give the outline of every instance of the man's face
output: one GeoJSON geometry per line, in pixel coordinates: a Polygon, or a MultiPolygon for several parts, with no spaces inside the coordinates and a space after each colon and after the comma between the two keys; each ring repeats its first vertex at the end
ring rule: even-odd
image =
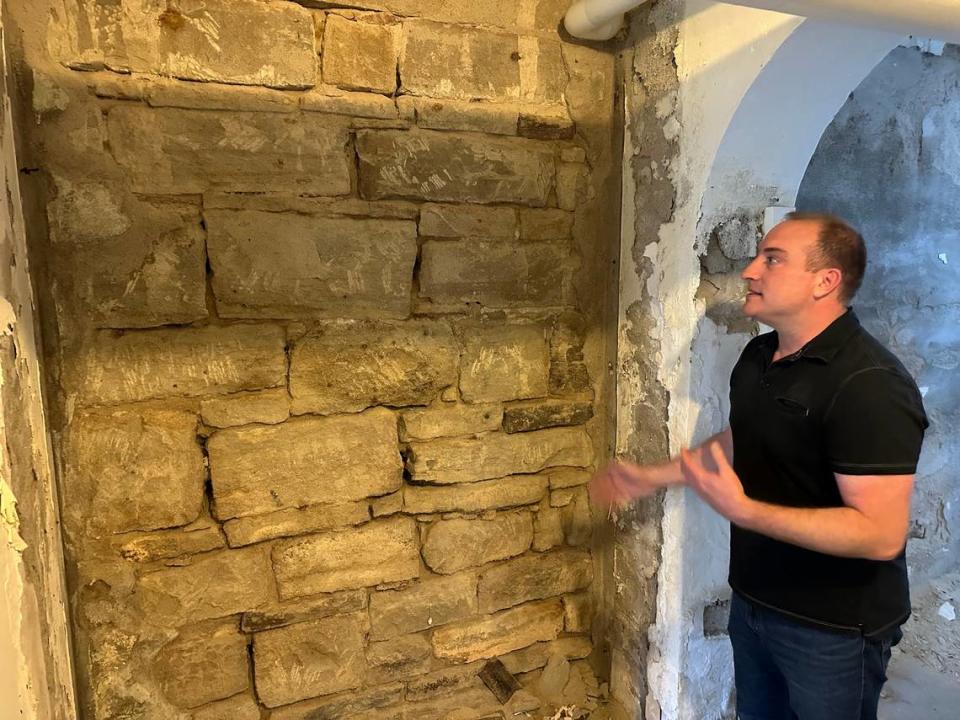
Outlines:
{"type": "Polygon", "coordinates": [[[745,315],[775,327],[778,321],[803,314],[815,301],[815,290],[818,279],[818,272],[807,270],[807,253],[815,248],[820,226],[814,221],[800,220],[788,221],[776,225],[760,243],[757,255],[744,270],[740,276],[747,282],[747,292],[743,307],[745,315]]]}

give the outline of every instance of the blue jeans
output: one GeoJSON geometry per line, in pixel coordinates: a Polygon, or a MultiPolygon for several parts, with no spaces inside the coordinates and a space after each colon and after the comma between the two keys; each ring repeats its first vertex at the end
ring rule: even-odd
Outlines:
{"type": "Polygon", "coordinates": [[[875,638],[865,638],[861,633],[828,630],[797,622],[782,614],[758,605],[734,592],[730,609],[729,634],[733,648],[737,702],[737,719],[742,720],[876,720],[880,692],[884,682],[892,648],[902,637],[898,626],[875,638]]]}

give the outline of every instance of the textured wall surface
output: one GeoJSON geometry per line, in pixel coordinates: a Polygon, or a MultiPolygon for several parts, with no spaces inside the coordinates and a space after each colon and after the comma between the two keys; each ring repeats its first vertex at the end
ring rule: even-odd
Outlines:
{"type": "Polygon", "coordinates": [[[27,210],[39,272],[82,713],[86,718],[378,718],[483,717],[501,708],[475,675],[485,659],[500,656],[531,690],[515,696],[510,712],[536,706],[541,667],[570,659],[569,693],[599,695],[589,663],[595,589],[591,518],[584,484],[607,445],[606,358],[617,234],[620,138],[614,105],[615,63],[610,55],[557,40],[563,2],[480,3],[364,2],[347,11],[324,3],[269,1],[52,0],[14,3],[28,142],[27,210]]]}
{"type": "Polygon", "coordinates": [[[957,195],[960,190],[960,141],[956,132],[960,115],[960,49],[948,44],[939,56],[916,48],[897,48],[859,85],[824,135],[803,180],[797,202],[801,209],[826,209],[847,218],[862,231],[868,244],[869,264],[864,284],[853,305],[865,326],[898,355],[920,384],[930,421],[918,472],[908,557],[913,589],[914,616],[907,626],[902,649],[930,667],[960,680],[960,624],[954,619],[960,607],[960,493],[956,472],[960,458],[960,377],[960,219],[957,214],[957,195]]]}

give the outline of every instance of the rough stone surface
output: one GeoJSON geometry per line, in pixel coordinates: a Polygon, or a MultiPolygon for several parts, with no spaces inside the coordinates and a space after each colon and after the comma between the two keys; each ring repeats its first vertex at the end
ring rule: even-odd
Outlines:
{"type": "Polygon", "coordinates": [[[489,519],[455,519],[436,522],[430,527],[423,544],[422,553],[425,562],[433,571],[443,574],[452,574],[464,569],[519,555],[529,549],[533,539],[532,519],[530,513],[512,513],[489,519]]]}
{"type": "Polygon", "coordinates": [[[289,417],[289,397],[285,388],[278,388],[252,393],[241,393],[201,401],[201,415],[203,422],[207,425],[219,428],[231,427],[256,423],[263,424],[274,424],[281,423],[289,417]]]}
{"type": "MultiPolygon", "coordinates": [[[[593,601],[587,592],[563,596],[564,616],[564,631],[573,633],[582,632],[590,632],[593,613],[593,601]]],[[[724,623],[724,632],[726,627],[724,623]]]]}
{"type": "Polygon", "coordinates": [[[413,112],[418,126],[429,129],[480,132],[501,135],[516,135],[518,130],[519,114],[518,106],[513,103],[492,103],[400,96],[398,104],[403,112],[409,103],[409,112],[413,112]]]}
{"type": "Polygon", "coordinates": [[[526,602],[581,590],[590,584],[593,574],[590,554],[584,551],[561,550],[554,552],[530,555],[516,559],[481,572],[478,589],[480,612],[487,613],[526,602]]]}
{"type": "Polygon", "coordinates": [[[371,522],[358,528],[310,536],[302,539],[286,541],[275,546],[273,552],[273,565],[281,598],[285,598],[364,587],[416,578],[420,573],[415,521],[405,518],[391,518],[371,522]]]}
{"type": "Polygon", "coordinates": [[[167,528],[190,523],[200,515],[203,501],[204,461],[196,436],[197,424],[196,416],[187,412],[156,410],[135,411],[118,409],[83,413],[75,418],[70,430],[68,445],[68,460],[64,467],[65,523],[69,531],[94,535],[113,532],[167,528]]]}
{"type": "Polygon", "coordinates": [[[512,240],[517,233],[517,215],[515,209],[507,207],[492,207],[465,205],[447,205],[429,203],[421,208],[419,223],[419,235],[426,237],[451,238],[462,238],[471,237],[489,240],[495,239],[512,240]]]}
{"type": "Polygon", "coordinates": [[[275,538],[328,530],[340,527],[360,524],[370,519],[368,504],[364,502],[306,506],[302,508],[291,508],[263,515],[255,515],[231,519],[224,523],[223,528],[231,547],[237,547],[275,538]]]}
{"type": "Polygon", "coordinates": [[[116,6],[91,0],[84,0],[51,17],[49,43],[55,57],[69,67],[80,69],[99,69],[104,67],[121,72],[151,73],[198,81],[209,81],[288,88],[308,87],[315,82],[316,64],[313,21],[308,11],[291,4],[267,4],[250,0],[207,0],[200,6],[167,7],[153,0],[132,0],[125,3],[121,13],[116,6]]]}
{"type": "Polygon", "coordinates": [[[464,399],[470,402],[486,402],[540,397],[546,395],[548,390],[548,351],[543,327],[538,325],[482,325],[468,330],[461,359],[460,389],[464,399]]]}
{"type": "Polygon", "coordinates": [[[534,517],[534,540],[531,548],[539,552],[564,544],[564,537],[561,511],[557,508],[542,506],[534,517]]]}
{"type": "Polygon", "coordinates": [[[412,514],[423,514],[459,511],[472,512],[534,504],[544,498],[548,482],[545,476],[541,475],[517,475],[504,478],[444,486],[422,486],[408,485],[403,488],[404,510],[412,514]]]}
{"type": "Polygon", "coordinates": [[[371,21],[369,16],[360,16],[354,20],[331,14],[325,22],[322,65],[324,82],[342,87],[390,94],[396,89],[397,75],[397,61],[400,45],[400,24],[383,22],[382,16],[376,16],[371,21]]]}
{"type": "Polygon", "coordinates": [[[516,245],[472,240],[432,241],[424,243],[421,252],[420,296],[439,304],[464,303],[477,303],[490,308],[527,306],[555,306],[564,303],[570,267],[566,247],[553,243],[535,243],[516,245]]]}
{"type": "Polygon", "coordinates": [[[216,515],[222,519],[302,507],[308,505],[345,502],[388,493],[400,488],[402,467],[397,442],[395,415],[382,409],[376,409],[362,414],[327,418],[301,418],[279,425],[222,430],[214,434],[207,443],[216,515]]]}
{"type": "Polygon", "coordinates": [[[470,572],[425,580],[406,589],[384,591],[372,593],[370,597],[371,640],[386,640],[395,636],[441,626],[473,615],[477,610],[476,589],[476,575],[470,572]]]}
{"type": "Polygon", "coordinates": [[[58,265],[66,271],[60,281],[78,312],[100,327],[145,327],[194,321],[206,317],[204,241],[199,209],[196,205],[168,200],[140,200],[116,188],[93,182],[73,184],[62,178],[58,183],[58,195],[47,208],[51,245],[60,257],[58,265]]]}
{"type": "Polygon", "coordinates": [[[492,203],[511,202],[534,206],[545,206],[554,182],[555,164],[551,151],[535,141],[516,138],[491,138],[424,130],[415,133],[387,131],[382,132],[362,131],[358,134],[357,144],[360,161],[360,189],[362,197],[369,199],[392,198],[420,198],[437,201],[492,203]]]}
{"type": "Polygon", "coordinates": [[[396,514],[401,512],[403,508],[403,495],[401,490],[393,493],[371,500],[369,504],[369,511],[371,516],[375,518],[396,514]]]}
{"type": "Polygon", "coordinates": [[[460,662],[471,662],[480,659],[494,657],[543,641],[555,640],[563,626],[563,611],[560,599],[532,603],[514,608],[489,616],[437,629],[432,638],[435,655],[460,662]]]}
{"type": "Polygon", "coordinates": [[[580,425],[587,422],[593,415],[593,405],[591,401],[541,400],[537,401],[511,404],[504,409],[503,428],[506,433],[522,432],[560,426],[580,425]]]}
{"type": "Polygon", "coordinates": [[[182,528],[131,535],[125,534],[116,538],[114,543],[123,559],[139,562],[148,562],[207,552],[225,547],[225,541],[216,525],[209,520],[201,518],[198,522],[182,528]]]}
{"type": "Polygon", "coordinates": [[[207,210],[205,214],[208,230],[208,251],[213,272],[213,286],[219,313],[225,317],[364,317],[374,315],[402,318],[409,315],[413,268],[417,253],[415,223],[402,220],[375,220],[366,218],[322,217],[290,213],[220,210],[207,210]]]}
{"type": "Polygon", "coordinates": [[[404,679],[430,671],[434,662],[432,647],[426,636],[421,634],[413,634],[394,638],[383,642],[372,642],[367,646],[366,655],[368,667],[368,677],[371,682],[388,682],[393,680],[404,679]]]}
{"type": "Polygon", "coordinates": [[[241,622],[241,628],[245,633],[257,632],[330,616],[360,611],[367,607],[367,594],[362,589],[337,593],[326,594],[285,602],[276,603],[258,610],[244,613],[241,622]]]}
{"type": "Polygon", "coordinates": [[[422,409],[407,410],[401,413],[400,432],[401,441],[424,440],[442,437],[453,437],[465,435],[473,435],[496,430],[501,426],[503,415],[502,406],[496,403],[478,404],[449,404],[445,403],[422,409]]]}
{"type": "Polygon", "coordinates": [[[586,658],[592,652],[592,645],[589,637],[566,637],[548,642],[540,642],[502,657],[504,664],[511,673],[517,674],[531,671],[546,665],[552,656],[559,656],[569,660],[586,658]]]}
{"type": "Polygon", "coordinates": [[[164,694],[171,703],[180,707],[191,708],[233,696],[246,690],[249,684],[248,652],[247,638],[239,632],[236,621],[183,629],[176,638],[161,649],[156,660],[155,670],[159,684],[164,694]]]}
{"type": "Polygon", "coordinates": [[[555,465],[588,467],[592,460],[592,445],[586,432],[580,428],[556,428],[536,432],[515,434],[489,433],[476,438],[439,439],[423,442],[411,442],[407,465],[414,481],[437,484],[447,484],[505,477],[512,474],[536,473],[555,465]]]}
{"type": "Polygon", "coordinates": [[[256,688],[261,701],[270,708],[322,695],[357,687],[362,685],[365,667],[364,650],[365,617],[361,614],[331,617],[258,633],[254,637],[254,660],[256,688]]]}
{"type": "Polygon", "coordinates": [[[567,544],[578,546],[588,543],[592,534],[592,521],[588,495],[586,487],[578,487],[574,493],[570,503],[563,508],[562,513],[565,537],[567,544]]]}
{"type": "Polygon", "coordinates": [[[519,233],[521,238],[525,240],[558,240],[571,237],[573,229],[575,213],[549,208],[540,209],[534,208],[521,208],[519,212],[519,233]]]}
{"type": "Polygon", "coordinates": [[[275,593],[269,559],[266,553],[259,548],[227,550],[196,557],[184,566],[166,568],[144,575],[138,582],[138,601],[145,614],[155,622],[167,621],[176,622],[188,619],[195,621],[226,616],[259,608],[272,599],[275,593]]]}
{"type": "Polygon", "coordinates": [[[270,191],[291,191],[321,195],[344,195],[350,192],[350,166],[348,162],[348,127],[341,121],[314,114],[294,115],[271,113],[216,112],[150,108],[118,105],[110,109],[107,123],[111,150],[116,161],[128,174],[134,192],[183,194],[200,193],[210,189],[257,192],[270,191]]]}
{"type": "Polygon", "coordinates": [[[401,702],[404,696],[405,687],[403,683],[391,683],[369,689],[349,691],[278,708],[271,711],[270,720],[340,720],[344,718],[351,718],[362,712],[401,702]]]}
{"type": "Polygon", "coordinates": [[[417,321],[404,323],[353,323],[325,325],[295,344],[291,358],[290,385],[294,413],[314,412],[318,413],[353,412],[379,404],[395,406],[427,404],[436,398],[444,388],[456,382],[459,353],[452,331],[446,323],[435,321],[417,321]]]}
{"type": "Polygon", "coordinates": [[[588,483],[591,476],[589,471],[578,468],[552,468],[546,473],[549,477],[550,486],[552,490],[570,488],[588,483]]]}
{"type": "Polygon", "coordinates": [[[283,384],[286,368],[284,332],[280,327],[236,325],[232,326],[135,331],[120,335],[106,331],[98,333],[81,351],[74,367],[69,370],[71,386],[79,388],[83,400],[89,403],[111,403],[168,397],[210,395],[273,387],[283,384]]]}
{"type": "Polygon", "coordinates": [[[190,720],[260,720],[261,716],[259,706],[253,695],[246,693],[196,709],[190,716],[190,720]]]}
{"type": "Polygon", "coordinates": [[[540,706],[540,701],[533,695],[523,690],[519,691],[505,705],[501,705],[494,695],[477,680],[474,687],[451,694],[418,702],[410,702],[389,707],[384,707],[351,716],[351,720],[439,720],[448,718],[452,720],[483,720],[500,717],[527,714],[540,706]]]}

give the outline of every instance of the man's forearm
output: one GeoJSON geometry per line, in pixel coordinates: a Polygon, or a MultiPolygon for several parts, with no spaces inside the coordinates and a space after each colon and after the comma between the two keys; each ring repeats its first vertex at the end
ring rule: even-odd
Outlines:
{"type": "Polygon", "coordinates": [[[773,538],[819,552],[844,557],[886,560],[896,557],[902,549],[902,544],[894,548],[887,533],[859,511],[850,507],[822,508],[795,508],[749,500],[741,517],[729,518],[738,526],[773,538]]]}
{"type": "MultiPolygon", "coordinates": [[[[666,487],[684,483],[684,477],[682,473],[679,456],[665,463],[645,466],[646,470],[650,472],[657,486],[666,487]]],[[[693,450],[702,460],[708,455],[706,448],[713,442],[718,442],[723,449],[728,461],[732,462],[732,441],[729,428],[725,429],[713,435],[693,450]]]]}

